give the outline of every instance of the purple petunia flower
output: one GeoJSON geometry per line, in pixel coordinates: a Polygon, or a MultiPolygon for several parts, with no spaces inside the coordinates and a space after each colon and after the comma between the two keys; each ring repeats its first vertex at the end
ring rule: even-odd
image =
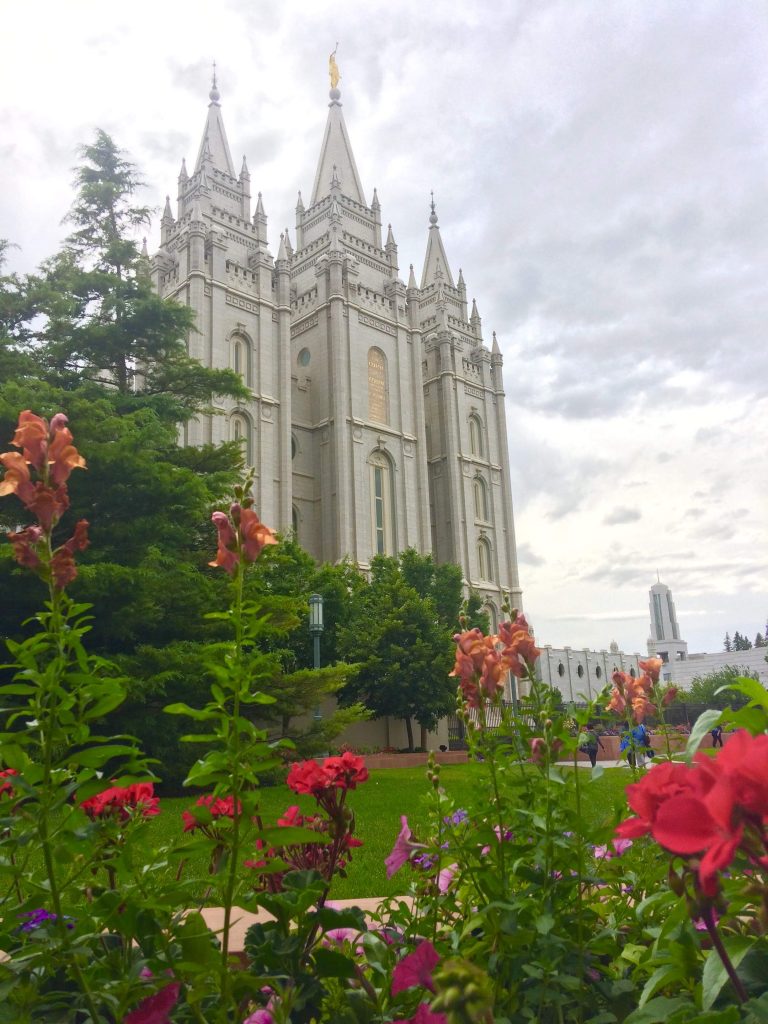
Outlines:
{"type": "MultiPolygon", "coordinates": [[[[26,933],[30,933],[50,922],[55,922],[57,919],[57,915],[42,908],[18,915],[23,919],[28,919],[21,924],[19,930],[26,933]]],[[[65,916],[63,919],[66,923],[66,928],[70,930],[74,928],[71,918],[65,916]]]]}

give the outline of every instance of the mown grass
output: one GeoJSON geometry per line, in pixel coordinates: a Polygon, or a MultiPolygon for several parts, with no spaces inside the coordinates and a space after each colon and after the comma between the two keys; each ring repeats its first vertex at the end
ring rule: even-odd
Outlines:
{"type": "MultiPolygon", "coordinates": [[[[405,814],[415,835],[426,834],[434,791],[427,781],[424,767],[372,771],[367,782],[348,795],[348,803],[355,815],[355,833],[364,845],[354,850],[353,860],[348,869],[348,877],[335,879],[332,896],[338,899],[396,895],[406,892],[409,881],[408,872],[404,871],[387,880],[383,861],[391,850],[400,828],[400,817],[405,814]]],[[[617,806],[624,806],[624,788],[632,777],[626,768],[606,769],[600,778],[590,782],[590,773],[582,769],[579,774],[582,785],[582,814],[594,825],[614,821],[617,806]]],[[[465,806],[470,800],[477,807],[477,798],[483,799],[488,788],[488,766],[477,763],[441,767],[440,783],[455,807],[465,806]]],[[[157,842],[179,840],[182,828],[181,813],[194,803],[194,797],[162,799],[162,813],[147,823],[151,840],[157,842]]],[[[261,795],[261,812],[265,824],[272,824],[291,804],[297,804],[310,813],[315,801],[306,797],[298,797],[283,785],[263,789],[261,795]]],[[[186,872],[201,878],[201,892],[205,885],[207,862],[200,854],[187,864],[186,872]]]]}

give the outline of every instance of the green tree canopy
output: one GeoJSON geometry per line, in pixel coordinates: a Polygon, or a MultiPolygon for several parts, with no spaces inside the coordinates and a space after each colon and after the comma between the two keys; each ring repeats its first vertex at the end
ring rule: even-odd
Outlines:
{"type": "Polygon", "coordinates": [[[389,715],[403,720],[407,729],[409,748],[413,750],[413,719],[424,729],[433,729],[439,719],[449,712],[455,703],[455,682],[448,674],[453,666],[454,648],[452,635],[457,628],[461,604],[461,574],[457,566],[435,566],[431,558],[408,549],[397,558],[378,556],[372,561],[370,582],[356,595],[357,605],[351,621],[339,631],[339,646],[346,659],[361,664],[357,674],[342,690],[343,701],[359,701],[379,716],[389,715]]]}

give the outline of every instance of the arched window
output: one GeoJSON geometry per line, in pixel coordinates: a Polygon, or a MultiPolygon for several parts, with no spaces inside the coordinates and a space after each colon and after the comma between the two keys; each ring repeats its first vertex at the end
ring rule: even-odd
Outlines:
{"type": "Polygon", "coordinates": [[[235,372],[241,376],[246,385],[250,385],[250,346],[248,340],[241,335],[237,334],[231,338],[232,356],[232,366],[235,372]]]}
{"type": "Polygon", "coordinates": [[[577,674],[580,679],[584,676],[584,669],[582,664],[579,664],[577,668],[577,674]]]}
{"type": "Polygon", "coordinates": [[[475,518],[484,522],[489,522],[489,512],[487,488],[484,480],[478,476],[473,480],[475,518]]]}
{"type": "Polygon", "coordinates": [[[386,454],[380,450],[375,450],[369,458],[370,473],[372,535],[372,554],[389,555],[395,553],[394,508],[394,484],[391,464],[386,454]]]}
{"type": "Polygon", "coordinates": [[[478,541],[477,547],[478,567],[479,575],[480,579],[492,581],[493,579],[492,569],[491,546],[487,538],[481,537],[478,541]]]}
{"type": "Polygon", "coordinates": [[[498,611],[495,605],[492,601],[488,600],[485,605],[490,621],[490,630],[493,634],[497,634],[499,623],[498,611]]]}
{"type": "Polygon", "coordinates": [[[244,414],[236,413],[230,417],[230,436],[231,440],[240,442],[241,448],[246,465],[250,466],[253,462],[251,427],[249,420],[244,414]]]}
{"type": "Polygon", "coordinates": [[[386,357],[380,349],[373,347],[368,350],[368,415],[370,420],[386,424],[389,424],[389,411],[387,373],[386,357]]]}
{"type": "Polygon", "coordinates": [[[565,673],[565,669],[563,664],[561,661],[558,666],[557,672],[560,677],[563,677],[565,673]]]}
{"type": "Polygon", "coordinates": [[[469,424],[470,446],[471,454],[480,457],[484,457],[485,451],[482,422],[476,414],[472,414],[469,418],[469,424]]]}
{"type": "Polygon", "coordinates": [[[595,673],[596,677],[599,681],[602,675],[602,670],[600,666],[598,664],[595,669],[595,673]]]}
{"type": "Polygon", "coordinates": [[[292,529],[295,541],[298,541],[299,525],[299,514],[296,506],[292,506],[292,529]]]}

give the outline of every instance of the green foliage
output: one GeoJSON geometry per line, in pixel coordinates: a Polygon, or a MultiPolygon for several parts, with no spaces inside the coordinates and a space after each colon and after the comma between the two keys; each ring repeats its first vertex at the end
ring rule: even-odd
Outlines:
{"type": "Polygon", "coordinates": [[[357,592],[353,618],[338,633],[340,650],[346,660],[359,663],[358,672],[340,693],[344,703],[360,702],[377,716],[390,715],[404,720],[408,731],[409,748],[413,750],[412,718],[424,729],[432,729],[455,703],[455,683],[448,675],[452,668],[454,647],[451,638],[461,608],[461,589],[456,584],[456,567],[435,567],[431,558],[409,550],[397,558],[378,556],[372,561],[370,582],[357,592]]]}
{"type": "Polygon", "coordinates": [[[712,707],[725,707],[732,701],[736,692],[732,685],[740,678],[747,677],[758,679],[758,675],[746,669],[733,666],[725,666],[721,669],[703,676],[695,677],[685,692],[685,699],[693,703],[707,704],[712,707]]]}

